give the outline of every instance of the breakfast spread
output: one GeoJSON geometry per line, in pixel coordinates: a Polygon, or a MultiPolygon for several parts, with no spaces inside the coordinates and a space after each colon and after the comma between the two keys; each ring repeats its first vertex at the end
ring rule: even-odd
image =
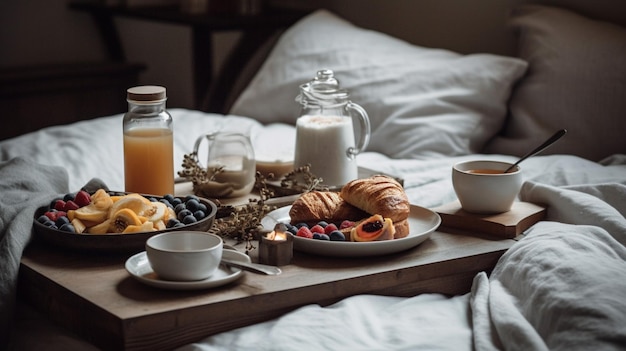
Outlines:
{"type": "Polygon", "coordinates": [[[376,175],[371,177],[362,179],[356,179],[345,184],[339,192],[325,191],[311,191],[300,196],[293,204],[289,212],[290,222],[287,229],[296,236],[326,240],[349,241],[376,241],[396,239],[406,237],[409,233],[408,219],[410,211],[410,205],[406,194],[401,184],[391,177],[380,175],[376,175]]]}

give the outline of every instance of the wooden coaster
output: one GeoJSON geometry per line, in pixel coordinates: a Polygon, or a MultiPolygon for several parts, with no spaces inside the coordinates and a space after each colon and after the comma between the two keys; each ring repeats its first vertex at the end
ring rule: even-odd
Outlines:
{"type": "Polygon", "coordinates": [[[433,209],[441,216],[442,222],[441,226],[446,227],[460,229],[465,231],[491,235],[503,238],[514,238],[535,223],[545,218],[546,212],[546,208],[532,203],[515,201],[510,211],[497,214],[475,214],[467,212],[462,209],[459,200],[433,209]]]}

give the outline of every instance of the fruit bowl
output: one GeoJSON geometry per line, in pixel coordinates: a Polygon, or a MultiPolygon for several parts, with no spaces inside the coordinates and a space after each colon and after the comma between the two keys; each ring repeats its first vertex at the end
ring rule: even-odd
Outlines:
{"type": "MultiPolygon", "coordinates": [[[[145,250],[145,243],[148,238],[152,236],[160,233],[185,230],[186,231],[208,231],[212,226],[217,213],[217,208],[216,204],[206,198],[196,197],[207,209],[205,216],[203,218],[192,223],[186,224],[181,223],[177,226],[160,230],[144,231],[129,233],[111,233],[101,234],[79,233],[65,231],[42,224],[38,219],[45,213],[50,210],[50,206],[44,206],[39,208],[35,213],[33,221],[34,235],[36,240],[41,240],[44,244],[49,244],[58,248],[67,249],[78,251],[122,253],[136,253],[145,250]]],[[[140,194],[155,201],[161,201],[165,197],[155,197],[151,195],[146,195],[140,194]]],[[[172,197],[184,201],[185,197],[172,197]]],[[[126,194],[128,193],[118,192],[115,194],[126,194]]]]}

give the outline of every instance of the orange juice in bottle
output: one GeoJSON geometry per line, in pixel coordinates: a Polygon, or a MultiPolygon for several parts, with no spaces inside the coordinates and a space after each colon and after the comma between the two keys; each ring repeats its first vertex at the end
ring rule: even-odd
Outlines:
{"type": "Polygon", "coordinates": [[[173,136],[172,116],[165,110],[166,92],[165,87],[153,86],[141,86],[128,89],[127,94],[127,100],[129,104],[129,111],[125,114],[123,122],[125,191],[156,195],[174,194],[173,136]]]}

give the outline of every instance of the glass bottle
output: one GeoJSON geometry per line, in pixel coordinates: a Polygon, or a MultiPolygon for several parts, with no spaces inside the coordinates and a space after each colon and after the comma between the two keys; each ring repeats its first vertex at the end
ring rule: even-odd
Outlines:
{"type": "Polygon", "coordinates": [[[309,164],[311,172],[318,177],[322,178],[322,184],[332,189],[339,188],[348,182],[358,177],[358,170],[356,156],[366,148],[369,142],[370,134],[370,127],[369,118],[365,110],[360,106],[350,101],[348,91],[341,88],[332,70],[319,70],[314,79],[300,86],[300,93],[295,100],[302,105],[301,113],[296,122],[296,137],[294,167],[297,168],[309,164]],[[357,120],[360,128],[356,134],[353,125],[353,120],[357,120]]]}
{"type": "Polygon", "coordinates": [[[127,89],[128,112],[124,115],[123,122],[124,158],[125,191],[161,196],[174,193],[173,123],[171,115],[165,109],[166,98],[166,88],[159,86],[139,86],[127,89]]]}

